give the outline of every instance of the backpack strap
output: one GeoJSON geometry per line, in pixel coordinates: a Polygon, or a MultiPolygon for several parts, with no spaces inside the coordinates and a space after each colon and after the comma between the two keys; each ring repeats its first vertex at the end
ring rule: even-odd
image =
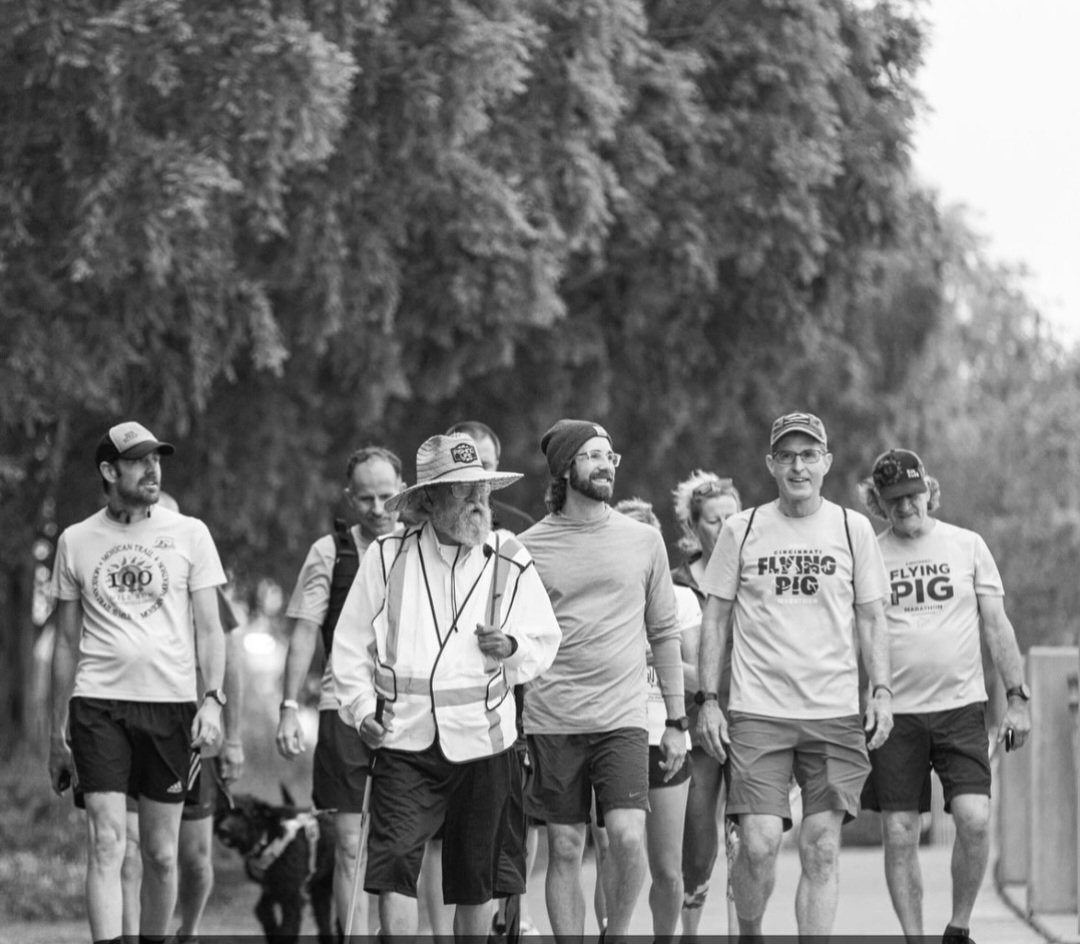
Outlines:
{"type": "Polygon", "coordinates": [[[741,582],[743,549],[747,540],[757,511],[760,506],[754,506],[751,510],[746,529],[739,545],[737,563],[738,563],[737,576],[737,582],[741,582]]]}
{"type": "Polygon", "coordinates": [[[321,629],[321,633],[325,652],[328,658],[332,649],[333,635],[342,609],[359,567],[359,553],[350,529],[344,519],[335,519],[334,524],[333,537],[335,548],[335,560],[331,575],[328,607],[321,629]]]}

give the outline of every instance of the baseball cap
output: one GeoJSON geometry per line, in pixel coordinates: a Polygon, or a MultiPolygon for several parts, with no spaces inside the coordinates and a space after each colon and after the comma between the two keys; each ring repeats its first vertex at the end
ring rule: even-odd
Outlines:
{"type": "Polygon", "coordinates": [[[827,446],[827,439],[825,427],[821,420],[815,415],[804,412],[792,412],[784,415],[776,419],[772,425],[770,437],[770,450],[783,437],[791,433],[803,433],[820,442],[823,446],[827,446]]]}
{"type": "Polygon", "coordinates": [[[902,449],[891,449],[877,458],[873,464],[872,479],[880,497],[886,501],[903,496],[928,492],[925,469],[921,460],[914,452],[902,449]]]}
{"type": "Polygon", "coordinates": [[[172,444],[160,441],[144,426],[134,421],[118,423],[111,427],[98,443],[95,454],[95,465],[120,459],[138,459],[156,451],[163,455],[171,455],[176,451],[172,444]]]}

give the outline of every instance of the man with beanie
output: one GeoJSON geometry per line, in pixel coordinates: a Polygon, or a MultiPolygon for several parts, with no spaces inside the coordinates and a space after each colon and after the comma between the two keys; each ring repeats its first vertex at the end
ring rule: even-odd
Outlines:
{"type": "Polygon", "coordinates": [[[620,459],[605,428],[593,422],[564,418],[553,425],[540,440],[551,476],[546,500],[549,514],[521,536],[548,591],[563,634],[553,666],[525,687],[524,725],[535,770],[528,799],[529,814],[547,823],[549,846],[546,894],[551,926],[556,937],[582,939],[585,922],[585,899],[581,884],[582,860],[593,792],[608,833],[614,892],[608,899],[608,940],[625,939],[636,900],[646,875],[642,851],[649,786],[649,751],[647,727],[646,644],[650,647],[669,719],[661,744],[664,777],[673,777],[684,764],[687,731],[677,609],[664,543],[658,530],[613,511],[609,504],[620,459]]]}
{"type": "Polygon", "coordinates": [[[49,772],[54,789],[61,794],[71,782],[72,764],[85,800],[88,823],[87,909],[93,941],[120,942],[122,931],[122,867],[126,842],[126,795],[137,798],[143,870],[140,940],[164,941],[177,897],[177,845],[185,797],[198,786],[198,768],[192,766],[192,751],[221,746],[225,647],[216,588],[227,581],[211,536],[203,522],[157,506],[161,495],[161,457],[173,454],[174,448],[134,421],[113,425],[98,444],[94,462],[108,501],[104,509],[64,530],[58,541],[50,595],[57,601],[49,772]],[[206,688],[197,704],[196,665],[206,688]]]}
{"type": "Polygon", "coordinates": [[[793,775],[802,792],[803,818],[798,837],[801,873],[794,905],[800,938],[826,939],[832,930],[838,898],[838,861],[842,824],[858,814],[860,794],[870,768],[867,751],[881,747],[892,729],[891,686],[884,607],[887,584],[881,554],[868,518],[824,499],[820,489],[832,463],[823,422],[812,413],[796,412],[779,417],[772,425],[765,463],[778,488],[777,500],[728,517],[699,585],[708,596],[703,610],[698,679],[703,692],[698,727],[706,750],[720,762],[729,761],[728,816],[738,820],[739,843],[730,876],[740,935],[760,940],[765,908],[773,887],[783,831],[793,825],[788,788],[793,775]],[[722,660],[730,631],[732,644],[730,697],[727,718],[717,702],[722,660]],[[858,658],[861,654],[870,680],[865,724],[860,721],[858,658]]]}
{"type": "Polygon", "coordinates": [[[951,812],[956,831],[952,861],[953,910],[942,939],[945,944],[969,942],[970,919],[989,857],[991,773],[986,724],[986,692],[980,644],[983,640],[1007,691],[1007,710],[996,730],[996,741],[1008,750],[1024,745],[1031,726],[1021,657],[1012,625],[1004,610],[1004,590],[997,566],[984,540],[978,534],[931,517],[941,501],[939,482],[928,475],[919,456],[907,449],[890,449],[875,460],[871,474],[858,488],[871,514],[890,523],[877,537],[889,576],[891,595],[886,609],[893,676],[895,728],[887,743],[871,755],[872,770],[863,793],[863,806],[881,811],[887,885],[903,931],[908,940],[923,940],[921,873],[918,860],[920,813],[930,809],[932,767],[943,784],[946,811],[951,812]]]}

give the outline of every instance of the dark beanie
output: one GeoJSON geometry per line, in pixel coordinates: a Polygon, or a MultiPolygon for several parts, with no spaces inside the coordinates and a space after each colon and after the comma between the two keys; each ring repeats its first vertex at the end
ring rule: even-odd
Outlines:
{"type": "Polygon", "coordinates": [[[568,469],[583,444],[593,438],[599,436],[607,438],[610,443],[612,438],[602,426],[588,421],[572,419],[560,419],[544,434],[540,442],[540,447],[546,458],[552,476],[559,477],[568,469]]]}

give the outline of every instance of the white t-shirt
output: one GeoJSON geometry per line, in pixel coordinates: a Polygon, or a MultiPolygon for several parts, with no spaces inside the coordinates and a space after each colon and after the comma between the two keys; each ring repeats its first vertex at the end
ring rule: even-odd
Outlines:
{"type": "Polygon", "coordinates": [[[886,576],[881,554],[871,523],[864,515],[848,509],[846,533],[842,507],[824,499],[816,513],[803,517],[788,517],[781,512],[777,501],[758,507],[743,545],[752,508],[733,516],[724,525],[700,586],[705,593],[735,602],[732,635],[732,670],[730,709],[772,717],[811,719],[840,717],[858,713],[858,660],[853,606],[879,600],[886,596],[886,576]]]}
{"type": "MultiPolygon", "coordinates": [[[[286,610],[286,617],[293,619],[304,619],[321,627],[326,617],[329,607],[332,574],[336,558],[336,548],[333,534],[327,534],[318,539],[310,548],[300,571],[286,610]]],[[[337,710],[340,706],[334,694],[333,681],[330,659],[326,659],[320,683],[319,710],[337,710]]],[[[349,530],[357,548],[358,560],[362,559],[371,541],[362,534],[358,525],[353,525],[349,530]]]]}
{"type": "MultiPolygon", "coordinates": [[[[648,660],[647,676],[648,688],[647,715],[647,726],[650,746],[658,746],[666,729],[667,709],[656,671],[651,665],[651,651],[648,660]]],[[[696,593],[688,587],[675,585],[674,590],[677,608],[677,617],[680,633],[700,625],[701,621],[701,610],[696,593]]],[[[690,735],[687,731],[687,748],[690,748],[690,735]]]]}
{"type": "Polygon", "coordinates": [[[152,702],[196,701],[196,659],[190,593],[227,582],[213,539],[203,521],[155,506],[150,517],[126,525],[109,518],[104,509],[65,530],[59,538],[51,588],[53,599],[82,601],[82,627],[73,696],[152,702]]]}
{"type": "Polygon", "coordinates": [[[1000,574],[986,543],[977,533],[937,520],[931,529],[916,539],[901,539],[888,528],[878,538],[888,572],[891,594],[886,609],[889,630],[894,712],[908,713],[941,711],[987,700],[981,654],[979,596],[1004,597],[1000,574]]]}

